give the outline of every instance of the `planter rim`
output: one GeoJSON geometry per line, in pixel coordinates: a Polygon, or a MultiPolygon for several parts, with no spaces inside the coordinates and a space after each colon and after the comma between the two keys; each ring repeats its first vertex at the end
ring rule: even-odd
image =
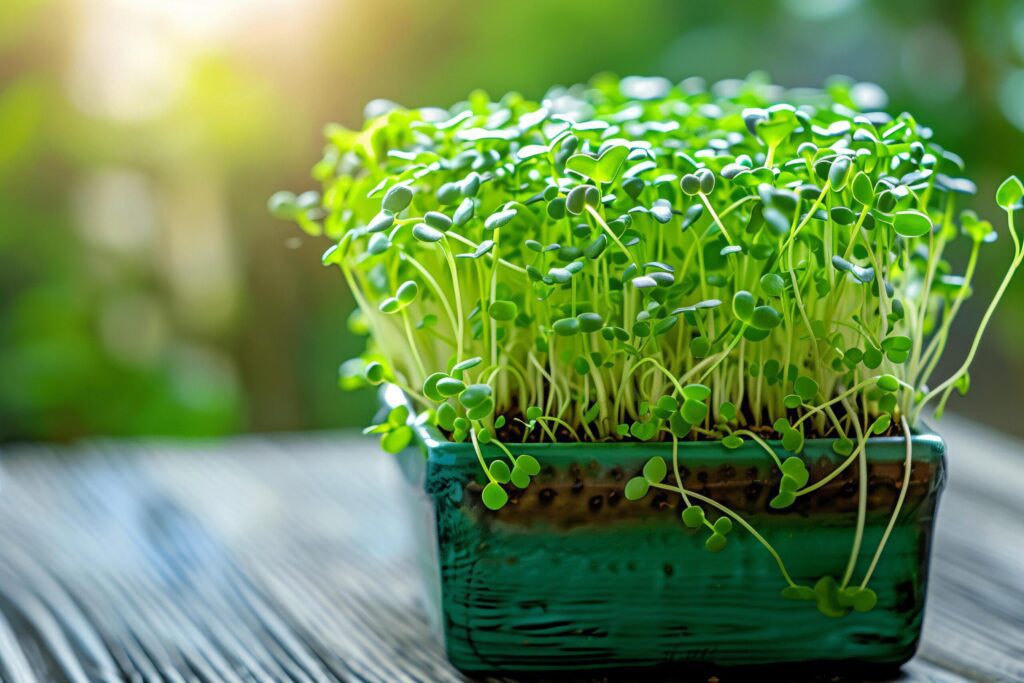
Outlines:
{"type": "MultiPolygon", "coordinates": [[[[505,444],[510,450],[537,454],[546,457],[579,459],[581,450],[585,452],[587,458],[608,464],[616,463],[621,457],[638,456],[641,450],[649,455],[672,449],[669,442],[614,441],[610,442],[510,442],[505,444]]],[[[468,456],[476,457],[472,444],[451,442],[432,424],[416,419],[411,425],[417,437],[427,448],[427,459],[438,464],[454,464],[456,460],[468,456]]],[[[925,463],[944,460],[946,447],[941,437],[927,424],[924,429],[912,431],[913,461],[925,463]]],[[[867,462],[886,462],[903,459],[906,440],[903,436],[869,437],[868,443],[879,448],[868,448],[867,462]]],[[[688,452],[689,457],[702,457],[718,460],[724,447],[720,441],[682,441],[678,446],[688,452]]],[[[846,458],[833,452],[830,447],[836,438],[815,438],[805,440],[804,451],[812,450],[818,458],[824,456],[840,462],[846,458]]],[[[402,390],[392,384],[381,390],[381,400],[390,408],[402,405],[412,408],[411,402],[402,390]]],[[[735,454],[737,462],[743,462],[754,448],[761,458],[764,454],[756,443],[746,441],[743,445],[729,453],[735,454]]],[[[781,440],[766,440],[765,442],[783,453],[789,453],[782,447],[781,440]]],[[[489,451],[494,447],[481,444],[481,450],[489,451]]]]}

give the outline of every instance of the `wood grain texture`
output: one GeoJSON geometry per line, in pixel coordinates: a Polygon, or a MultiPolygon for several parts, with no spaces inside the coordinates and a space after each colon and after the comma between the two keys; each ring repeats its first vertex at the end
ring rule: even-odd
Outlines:
{"type": "MultiPolygon", "coordinates": [[[[43,681],[456,681],[462,678],[449,667],[420,607],[421,588],[412,555],[414,527],[404,517],[398,471],[371,441],[346,434],[239,439],[221,443],[98,442],[69,449],[29,446],[0,450],[0,680],[15,683],[43,681]]],[[[940,508],[923,642],[918,656],[904,668],[903,679],[917,681],[1024,680],[1024,454],[1018,443],[996,437],[970,424],[949,420],[942,429],[950,446],[950,484],[940,508]]]]}

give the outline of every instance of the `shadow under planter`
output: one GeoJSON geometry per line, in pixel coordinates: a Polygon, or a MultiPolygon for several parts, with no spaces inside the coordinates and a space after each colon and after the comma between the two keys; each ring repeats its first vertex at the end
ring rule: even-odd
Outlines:
{"type": "MultiPolygon", "coordinates": [[[[892,670],[913,656],[920,636],[934,515],[945,476],[944,442],[935,434],[914,434],[909,491],[869,585],[878,595],[874,609],[829,618],[812,602],[784,599],[779,592],[787,586],[776,560],[754,536],[737,524],[723,552],[706,551],[707,529],[690,529],[681,522],[682,500],[673,492],[652,490],[643,501],[624,499],[624,485],[655,454],[672,461],[671,443],[507,444],[514,454],[532,453],[543,467],[525,491],[508,484],[509,504],[495,513],[482,505],[480,493],[485,479],[471,444],[452,444],[430,426],[417,426],[417,444],[398,456],[405,478],[419,491],[414,510],[433,617],[453,664],[466,673],[626,671],[673,671],[678,675],[724,668],[774,665],[836,671],[853,666],[892,670]]],[[[740,513],[778,553],[796,583],[812,585],[823,576],[841,577],[848,563],[856,527],[858,496],[857,466],[851,466],[831,482],[781,511],[767,505],[778,490],[780,472],[763,449],[749,442],[732,451],[715,442],[683,442],[678,449],[684,487],[714,499],[740,513]]],[[[867,444],[868,492],[866,528],[852,581],[860,584],[891,516],[903,481],[906,441],[901,437],[871,438],[867,444]]],[[[807,441],[802,455],[813,484],[844,461],[824,439],[807,441]]],[[[483,446],[488,461],[502,454],[483,446]]],[[[704,506],[710,518],[718,515],[714,507],[704,506]]]]}

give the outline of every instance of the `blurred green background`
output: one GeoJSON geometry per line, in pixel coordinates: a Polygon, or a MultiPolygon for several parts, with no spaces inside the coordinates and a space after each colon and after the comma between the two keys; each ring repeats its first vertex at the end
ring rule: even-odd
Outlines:
{"type": "MultiPolygon", "coordinates": [[[[497,95],[512,89],[539,98],[549,85],[584,81],[599,71],[717,79],[763,70],[782,85],[819,85],[834,72],[879,84],[890,94],[890,110],[909,110],[934,129],[939,143],[961,154],[981,189],[974,208],[998,222],[991,195],[1003,176],[1024,171],[1024,2],[941,0],[773,0],[717,2],[580,0],[499,2],[310,0],[4,0],[0,5],[0,440],[69,439],[95,434],[217,435],[222,433],[362,425],[373,402],[337,390],[335,368],[360,347],[344,329],[351,302],[339,275],[318,265],[325,245],[266,215],[265,200],[276,189],[312,189],[308,171],[320,155],[323,123],[360,126],[362,105],[377,97],[411,105],[450,104],[479,86],[497,95]]],[[[1024,279],[1005,300],[973,374],[972,394],[951,409],[1024,434],[1018,412],[1024,393],[1024,279]]],[[[997,245],[983,256],[976,298],[990,295],[1010,255],[997,245]]],[[[969,341],[965,327],[946,360],[959,362],[969,341]]],[[[963,317],[975,321],[982,315],[977,302],[963,317]]]]}

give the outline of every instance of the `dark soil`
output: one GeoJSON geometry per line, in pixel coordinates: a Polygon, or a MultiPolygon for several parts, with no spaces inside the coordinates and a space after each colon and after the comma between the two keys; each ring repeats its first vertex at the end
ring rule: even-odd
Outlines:
{"type": "MultiPolygon", "coordinates": [[[[530,443],[549,442],[550,438],[545,430],[536,427],[524,438],[526,417],[518,407],[514,406],[503,413],[506,418],[506,424],[496,431],[495,436],[501,441],[507,443],[530,443]]],[[[781,435],[770,425],[752,425],[741,423],[741,428],[754,432],[766,440],[781,439],[781,435]]],[[[805,439],[836,438],[837,434],[832,429],[822,434],[816,430],[812,420],[803,422],[805,439]]],[[[548,423],[550,428],[554,432],[558,442],[572,443],[576,441],[571,432],[563,426],[548,423]]],[[[893,420],[888,430],[879,436],[903,436],[903,431],[898,420],[893,420]]],[[[683,441],[715,441],[705,435],[692,431],[683,441]]],[[[632,436],[620,437],[616,435],[607,440],[621,442],[640,442],[632,436]]],[[[845,413],[840,405],[835,405],[834,409],[838,419],[843,420],[845,413]]],[[[792,422],[800,416],[793,411],[787,411],[787,417],[792,422]]],[[[583,441],[587,440],[582,430],[578,430],[583,441]]],[[[441,430],[449,439],[452,433],[441,430]]],[[[847,434],[849,438],[855,440],[855,434],[847,434]]],[[[665,441],[663,437],[655,441],[665,441]]],[[[826,426],[832,427],[829,421],[826,426]]]]}

